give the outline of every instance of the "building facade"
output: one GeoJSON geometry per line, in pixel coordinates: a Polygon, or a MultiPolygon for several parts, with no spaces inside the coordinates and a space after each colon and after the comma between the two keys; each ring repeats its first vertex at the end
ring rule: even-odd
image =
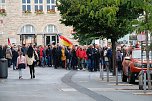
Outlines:
{"type": "Polygon", "coordinates": [[[71,41],[75,44],[77,43],[76,41],[72,39],[71,30],[73,29],[70,27],[68,27],[63,24],[59,21],[60,17],[61,17],[59,12],[56,7],[56,0],[0,0],[0,43],[1,45],[8,44],[8,38],[12,44],[28,44],[47,45],[52,43],[53,42],[57,43],[59,42],[60,43],[58,36],[58,34],[62,34],[65,37],[71,41]]]}

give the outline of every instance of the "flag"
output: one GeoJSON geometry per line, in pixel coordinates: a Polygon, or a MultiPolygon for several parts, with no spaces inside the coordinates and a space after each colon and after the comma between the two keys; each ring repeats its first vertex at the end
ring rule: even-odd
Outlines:
{"type": "Polygon", "coordinates": [[[63,36],[58,34],[60,40],[63,45],[67,46],[72,47],[73,43],[72,45],[72,42],[71,42],[66,38],[63,36]]]}
{"type": "Polygon", "coordinates": [[[11,45],[10,40],[8,37],[8,45],[10,46],[11,45]]]}

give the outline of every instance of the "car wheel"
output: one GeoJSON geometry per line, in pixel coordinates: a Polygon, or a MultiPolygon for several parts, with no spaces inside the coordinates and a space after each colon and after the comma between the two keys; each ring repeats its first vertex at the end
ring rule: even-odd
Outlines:
{"type": "Polygon", "coordinates": [[[128,80],[129,84],[134,84],[135,82],[135,74],[129,71],[128,72],[128,80]]]}
{"type": "Polygon", "coordinates": [[[124,73],[123,71],[122,73],[122,82],[127,82],[127,77],[124,73]]]}

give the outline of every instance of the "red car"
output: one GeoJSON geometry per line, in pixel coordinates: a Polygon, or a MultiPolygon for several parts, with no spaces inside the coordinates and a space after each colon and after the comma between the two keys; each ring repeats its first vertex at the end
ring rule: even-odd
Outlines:
{"type": "MultiPolygon", "coordinates": [[[[138,77],[139,72],[142,70],[143,67],[143,70],[147,70],[147,64],[146,55],[146,51],[143,51],[143,53],[141,56],[141,49],[137,48],[139,49],[134,49],[132,50],[132,54],[129,56],[124,58],[124,59],[122,63],[123,69],[123,73],[122,80],[123,82],[127,82],[127,78],[128,78],[128,82],[131,83],[135,83],[135,81],[138,77]]],[[[152,57],[151,59],[152,55],[150,51],[149,54],[149,58],[150,62],[149,60],[150,64],[150,69],[152,69],[152,57]]]]}

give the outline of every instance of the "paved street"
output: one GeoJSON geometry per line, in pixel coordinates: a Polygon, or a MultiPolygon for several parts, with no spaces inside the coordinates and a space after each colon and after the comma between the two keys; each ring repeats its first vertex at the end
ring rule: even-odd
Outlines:
{"type": "MultiPolygon", "coordinates": [[[[23,71],[23,79],[21,80],[18,79],[18,71],[13,71],[13,70],[9,68],[9,74],[8,79],[0,79],[0,101],[52,101],[151,101],[152,97],[152,91],[148,91],[148,93],[143,95],[143,91],[139,90],[138,89],[138,85],[132,85],[125,83],[119,82],[119,85],[115,85],[115,77],[111,76],[110,77],[110,81],[108,84],[106,81],[106,73],[104,74],[105,76],[104,81],[99,78],[100,73],[98,72],[78,71],[72,71],[61,69],[48,68],[44,68],[36,67],[36,79],[30,79],[30,77],[29,70],[27,69],[23,71]]],[[[119,81],[121,81],[120,78],[119,76],[119,81]]]]}

